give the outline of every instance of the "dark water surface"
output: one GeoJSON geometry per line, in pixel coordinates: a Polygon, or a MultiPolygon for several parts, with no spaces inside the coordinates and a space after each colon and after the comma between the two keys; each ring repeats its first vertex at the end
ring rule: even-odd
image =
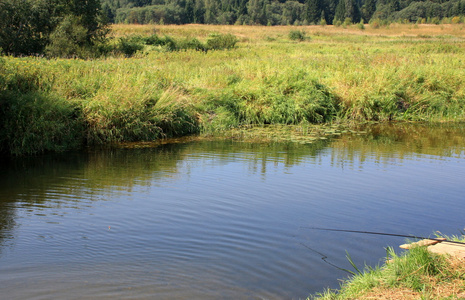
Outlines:
{"type": "Polygon", "coordinates": [[[249,143],[233,141],[201,141],[162,145],[155,148],[99,150],[35,157],[2,163],[0,178],[0,294],[2,299],[298,299],[328,287],[335,288],[346,274],[322,260],[323,254],[331,264],[351,269],[345,257],[347,251],[358,266],[378,264],[383,260],[386,245],[397,247],[405,238],[318,231],[307,228],[312,226],[430,236],[436,229],[446,234],[459,234],[465,225],[465,126],[449,125],[431,127],[405,125],[372,127],[363,135],[348,134],[310,144],[288,143],[249,143]]]}

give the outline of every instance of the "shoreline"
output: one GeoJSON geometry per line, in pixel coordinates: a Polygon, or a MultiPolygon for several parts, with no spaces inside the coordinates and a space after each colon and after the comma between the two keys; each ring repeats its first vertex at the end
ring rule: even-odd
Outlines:
{"type": "Polygon", "coordinates": [[[16,156],[77,149],[85,145],[103,145],[120,142],[152,141],[201,133],[216,133],[243,126],[273,124],[296,125],[375,121],[380,122],[400,121],[417,122],[465,122],[465,72],[461,62],[465,49],[461,24],[446,26],[412,26],[392,23],[389,28],[357,30],[355,26],[346,27],[321,26],[285,27],[192,25],[186,26],[114,25],[114,35],[151,35],[156,27],[158,34],[167,34],[176,38],[197,37],[201,40],[211,33],[232,34],[240,38],[235,49],[203,52],[192,50],[168,52],[164,48],[147,46],[132,57],[109,57],[92,60],[68,59],[49,59],[37,57],[0,57],[0,153],[16,156]],[[290,39],[287,34],[296,27],[305,31],[306,38],[299,42],[290,39]],[[409,36],[420,29],[415,39],[409,36]]]}

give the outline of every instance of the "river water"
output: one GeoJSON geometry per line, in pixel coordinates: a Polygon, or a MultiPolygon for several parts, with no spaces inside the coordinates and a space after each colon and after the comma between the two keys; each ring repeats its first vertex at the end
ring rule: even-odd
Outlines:
{"type": "Polygon", "coordinates": [[[303,299],[326,288],[337,288],[347,274],[335,267],[352,269],[346,257],[346,250],[358,266],[381,264],[385,256],[385,247],[392,246],[397,250],[406,238],[375,235],[322,231],[312,227],[373,231],[430,237],[436,230],[446,234],[459,234],[465,225],[465,125],[426,126],[402,124],[367,127],[362,134],[348,133],[310,143],[282,142],[246,142],[235,140],[200,140],[163,144],[155,147],[90,150],[1,161],[0,188],[0,294],[2,299],[303,299]]]}

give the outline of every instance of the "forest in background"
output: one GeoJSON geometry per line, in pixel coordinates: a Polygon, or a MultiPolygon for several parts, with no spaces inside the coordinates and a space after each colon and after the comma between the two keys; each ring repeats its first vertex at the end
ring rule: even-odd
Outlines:
{"type": "MultiPolygon", "coordinates": [[[[137,51],[131,41],[120,40],[110,44],[107,37],[111,23],[138,24],[194,24],[277,25],[308,25],[317,24],[321,25],[332,24],[337,26],[358,23],[362,29],[364,23],[369,22],[373,28],[393,22],[404,23],[463,23],[465,18],[465,0],[454,0],[446,1],[440,0],[424,1],[402,0],[227,0],[49,0],[0,0],[0,53],[12,55],[45,55],[51,57],[66,57],[95,58],[112,54],[125,54],[137,51]]],[[[211,49],[209,45],[204,45],[195,40],[182,47],[203,50],[211,49]]],[[[158,40],[146,42],[158,45],[173,44],[173,41],[158,40]]]]}
{"type": "MultiPolygon", "coordinates": [[[[262,25],[298,25],[354,23],[374,21],[429,23],[439,23],[445,18],[451,18],[465,15],[465,0],[453,0],[449,1],[439,0],[417,1],[409,0],[286,0],[132,0],[102,0],[102,7],[104,14],[111,23],[148,24],[152,23],[163,24],[186,24],[190,23],[207,24],[262,25]]],[[[462,22],[463,18],[455,18],[454,22],[462,22]]]]}

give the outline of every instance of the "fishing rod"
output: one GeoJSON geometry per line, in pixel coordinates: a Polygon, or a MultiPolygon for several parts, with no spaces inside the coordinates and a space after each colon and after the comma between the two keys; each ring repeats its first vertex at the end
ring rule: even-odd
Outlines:
{"type": "Polygon", "coordinates": [[[365,231],[352,230],[340,229],[328,228],[314,227],[310,227],[302,226],[299,228],[314,229],[312,230],[326,231],[339,232],[354,233],[365,234],[378,235],[389,236],[402,237],[420,239],[434,240],[435,241],[450,243],[456,244],[465,245],[465,242],[461,242],[446,240],[439,238],[434,238],[426,237],[411,235],[398,234],[390,233],[379,232],[365,231]]]}

